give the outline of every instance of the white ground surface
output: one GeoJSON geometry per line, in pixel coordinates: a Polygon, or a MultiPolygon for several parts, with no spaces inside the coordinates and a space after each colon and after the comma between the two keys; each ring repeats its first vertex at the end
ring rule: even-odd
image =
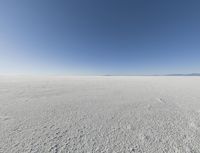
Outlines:
{"type": "Polygon", "coordinates": [[[22,153],[26,152],[41,153],[49,152],[60,153],[94,153],[191,153],[200,153],[200,77],[12,77],[0,76],[0,153],[22,153]]]}

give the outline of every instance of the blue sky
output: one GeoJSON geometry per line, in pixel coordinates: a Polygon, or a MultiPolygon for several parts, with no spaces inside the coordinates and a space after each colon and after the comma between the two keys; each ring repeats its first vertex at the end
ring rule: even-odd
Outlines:
{"type": "Polygon", "coordinates": [[[159,0],[64,0],[34,0],[30,1],[24,0],[0,0],[0,74],[45,74],[68,75],[101,75],[108,74],[119,75],[183,73],[200,72],[200,0],[169,0],[165,1],[159,0]]]}

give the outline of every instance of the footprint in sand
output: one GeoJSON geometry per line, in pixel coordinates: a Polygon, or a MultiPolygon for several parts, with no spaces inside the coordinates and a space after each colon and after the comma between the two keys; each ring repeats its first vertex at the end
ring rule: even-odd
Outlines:
{"type": "Polygon", "coordinates": [[[132,128],[130,124],[129,125],[128,124],[126,128],[128,129],[126,130],[131,130],[131,128],[132,128]]]}
{"type": "Polygon", "coordinates": [[[198,110],[196,111],[199,116],[200,114],[200,110],[198,110]]]}
{"type": "Polygon", "coordinates": [[[5,121],[10,120],[10,117],[8,116],[0,116],[0,121],[5,121]]]}
{"type": "Polygon", "coordinates": [[[153,107],[151,107],[153,106],[149,104],[148,103],[147,110],[151,111],[153,107]]]}
{"type": "Polygon", "coordinates": [[[199,129],[200,125],[194,121],[193,121],[189,123],[190,128],[197,130],[199,129]]]}
{"type": "Polygon", "coordinates": [[[151,138],[150,135],[147,135],[143,133],[140,133],[138,136],[139,140],[143,143],[145,143],[149,142],[151,138]]]}
{"type": "Polygon", "coordinates": [[[162,98],[157,98],[157,101],[161,103],[166,103],[166,101],[162,98]]]}

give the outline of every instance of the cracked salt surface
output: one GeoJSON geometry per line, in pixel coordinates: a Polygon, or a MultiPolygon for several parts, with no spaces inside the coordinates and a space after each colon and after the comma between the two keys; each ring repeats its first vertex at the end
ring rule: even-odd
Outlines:
{"type": "Polygon", "coordinates": [[[98,77],[7,77],[0,76],[0,153],[39,153],[49,152],[54,153],[200,153],[200,99],[199,95],[200,87],[200,77],[98,77]]]}

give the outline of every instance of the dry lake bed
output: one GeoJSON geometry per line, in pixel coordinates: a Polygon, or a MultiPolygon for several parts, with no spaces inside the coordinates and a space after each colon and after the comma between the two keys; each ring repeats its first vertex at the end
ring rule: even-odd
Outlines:
{"type": "Polygon", "coordinates": [[[0,153],[93,153],[200,153],[200,77],[140,76],[123,76],[65,77],[50,77],[0,76],[0,153]]]}

